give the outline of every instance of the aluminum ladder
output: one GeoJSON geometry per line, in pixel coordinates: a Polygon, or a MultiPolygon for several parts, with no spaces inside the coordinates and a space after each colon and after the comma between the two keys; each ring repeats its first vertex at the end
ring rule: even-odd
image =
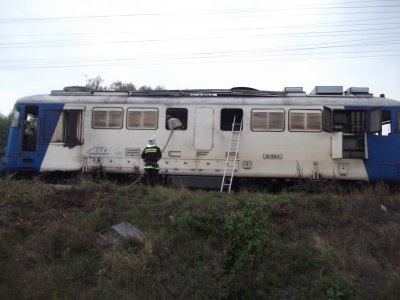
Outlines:
{"type": "Polygon", "coordinates": [[[236,116],[235,114],[232,126],[231,136],[228,149],[226,156],[225,166],[221,186],[220,192],[226,191],[230,193],[233,180],[233,176],[235,171],[236,161],[237,163],[238,152],[241,134],[243,124],[242,120],[238,123],[236,123],[236,116]]]}

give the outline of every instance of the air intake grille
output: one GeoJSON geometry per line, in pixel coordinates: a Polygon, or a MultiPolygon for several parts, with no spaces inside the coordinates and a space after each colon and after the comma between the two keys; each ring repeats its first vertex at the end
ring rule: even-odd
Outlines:
{"type": "Polygon", "coordinates": [[[205,156],[209,154],[209,151],[203,150],[201,151],[197,151],[197,156],[205,156]]]}
{"type": "Polygon", "coordinates": [[[138,157],[140,154],[140,148],[125,148],[125,156],[133,156],[138,157]]]}

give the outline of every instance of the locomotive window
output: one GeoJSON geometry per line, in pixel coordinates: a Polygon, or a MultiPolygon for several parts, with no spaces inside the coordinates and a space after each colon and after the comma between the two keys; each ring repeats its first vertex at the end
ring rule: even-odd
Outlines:
{"type": "Polygon", "coordinates": [[[166,119],[165,128],[168,130],[172,130],[173,127],[174,129],[175,130],[185,130],[187,129],[188,117],[188,110],[185,108],[167,108],[166,113],[166,119]]]}
{"type": "Polygon", "coordinates": [[[108,114],[108,127],[111,128],[121,128],[122,126],[122,122],[123,114],[122,110],[120,111],[109,111],[108,114]]]}
{"type": "Polygon", "coordinates": [[[322,131],[322,111],[318,110],[289,110],[289,131],[322,131]]]}
{"type": "Polygon", "coordinates": [[[253,109],[251,115],[251,130],[256,131],[284,131],[284,110],[267,110],[253,109]]]}
{"type": "Polygon", "coordinates": [[[92,127],[96,129],[120,129],[122,128],[123,120],[123,109],[121,108],[94,108],[93,111],[92,123],[92,127]]]}
{"type": "Polygon", "coordinates": [[[81,110],[46,110],[45,113],[43,135],[43,143],[65,143],[66,146],[71,147],[83,144],[83,115],[81,110]]]}
{"type": "Polygon", "coordinates": [[[389,135],[391,132],[391,111],[386,110],[382,110],[382,135],[385,136],[389,135]]]}
{"type": "Polygon", "coordinates": [[[157,129],[158,125],[158,110],[153,108],[129,108],[127,112],[127,128],[130,129],[157,129]]]}
{"type": "Polygon", "coordinates": [[[243,111],[244,110],[235,108],[231,109],[226,108],[222,109],[221,108],[221,112],[220,127],[221,131],[231,131],[232,129],[232,125],[234,121],[234,119],[236,124],[237,124],[241,123],[243,116],[243,111]]]}
{"type": "Polygon", "coordinates": [[[36,106],[26,106],[25,110],[25,114],[23,128],[23,139],[22,150],[25,151],[36,151],[37,149],[37,145],[38,127],[39,123],[38,112],[38,107],[36,106]]]}
{"type": "Polygon", "coordinates": [[[316,112],[307,112],[306,115],[306,128],[307,130],[320,131],[322,130],[322,112],[320,111],[316,112]]]}

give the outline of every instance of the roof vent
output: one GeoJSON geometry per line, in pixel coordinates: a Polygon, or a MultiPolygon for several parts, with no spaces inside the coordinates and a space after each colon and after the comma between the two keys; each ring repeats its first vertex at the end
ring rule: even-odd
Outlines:
{"type": "Polygon", "coordinates": [[[342,95],[343,93],[343,86],[317,86],[311,91],[310,95],[342,95]]]}
{"type": "Polygon", "coordinates": [[[51,95],[62,95],[66,96],[77,95],[75,96],[82,95],[93,95],[95,91],[96,90],[87,87],[75,86],[67,86],[69,87],[64,87],[63,90],[53,90],[51,91],[51,95]]]}
{"type": "Polygon", "coordinates": [[[303,88],[304,87],[286,87],[285,86],[284,91],[286,94],[291,93],[304,93],[303,88]]]}
{"type": "Polygon", "coordinates": [[[68,86],[63,88],[63,91],[70,92],[94,92],[95,90],[91,88],[87,87],[79,86],[68,86]]]}
{"type": "Polygon", "coordinates": [[[346,93],[346,95],[352,94],[355,95],[369,95],[369,88],[367,87],[351,87],[347,89],[345,93],[346,93]]]}

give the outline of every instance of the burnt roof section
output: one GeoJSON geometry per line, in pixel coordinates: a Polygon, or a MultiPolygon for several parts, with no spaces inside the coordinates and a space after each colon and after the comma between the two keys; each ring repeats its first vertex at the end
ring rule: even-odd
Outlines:
{"type": "Polygon", "coordinates": [[[51,95],[74,95],[79,96],[88,95],[127,95],[131,97],[221,97],[225,96],[234,97],[241,97],[245,96],[248,97],[265,97],[282,96],[286,93],[282,91],[264,91],[246,87],[236,87],[229,89],[197,89],[175,90],[138,90],[126,92],[116,91],[97,91],[91,88],[76,86],[69,86],[71,87],[66,87],[62,90],[55,90],[51,91],[51,95]]]}
{"type": "Polygon", "coordinates": [[[227,96],[232,97],[240,97],[244,96],[248,97],[250,96],[257,97],[280,96],[284,95],[284,92],[280,91],[264,91],[246,87],[235,87],[231,89],[198,89],[176,90],[157,90],[135,91],[131,91],[128,95],[133,97],[137,96],[156,97],[220,97],[227,96]]]}

